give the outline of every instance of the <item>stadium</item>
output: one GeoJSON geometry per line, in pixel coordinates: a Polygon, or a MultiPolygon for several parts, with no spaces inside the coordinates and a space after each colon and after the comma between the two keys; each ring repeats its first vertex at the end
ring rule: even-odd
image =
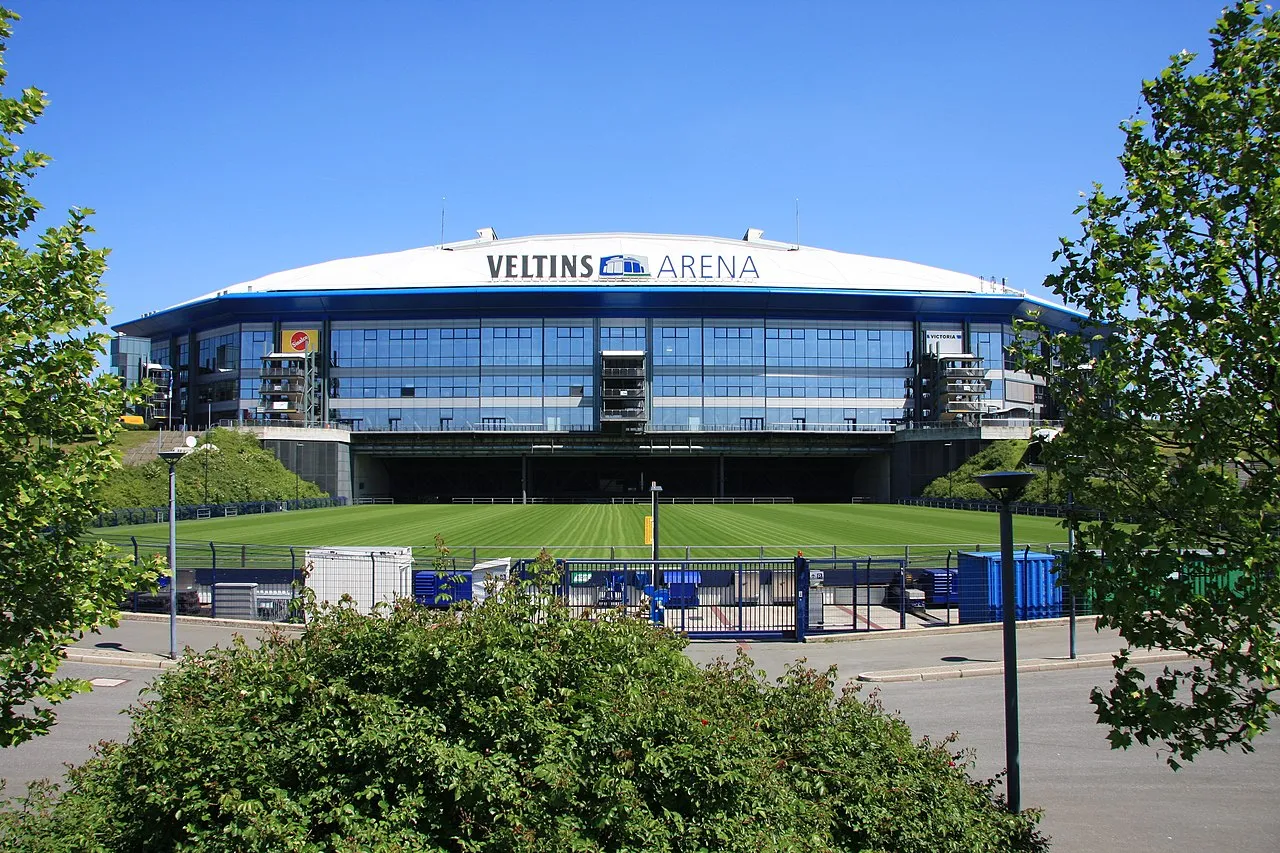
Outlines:
{"type": "Polygon", "coordinates": [[[754,228],[739,239],[630,233],[557,235],[502,239],[487,227],[473,240],[316,264],[237,284],[117,325],[111,353],[117,371],[131,381],[149,377],[157,387],[143,414],[160,426],[254,425],[285,464],[335,495],[361,501],[542,500],[648,500],[650,483],[661,483],[664,497],[785,498],[800,501],[885,501],[908,495],[996,438],[1025,437],[1058,414],[1041,381],[1005,364],[1015,319],[1035,314],[1050,327],[1075,330],[1083,315],[995,281],[912,263],[767,240],[754,228]]]}

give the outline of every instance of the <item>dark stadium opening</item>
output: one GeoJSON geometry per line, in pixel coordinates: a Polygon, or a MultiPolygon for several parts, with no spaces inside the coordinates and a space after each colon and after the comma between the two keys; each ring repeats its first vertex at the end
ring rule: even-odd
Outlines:
{"type": "Polygon", "coordinates": [[[385,469],[386,495],[400,502],[449,502],[459,498],[519,500],[523,497],[560,500],[648,499],[650,482],[661,484],[664,498],[750,497],[780,497],[809,502],[847,502],[854,497],[879,499],[874,483],[883,476],[875,457],[857,456],[751,457],[683,456],[555,456],[547,454],[518,457],[398,457],[366,460],[385,469]]]}

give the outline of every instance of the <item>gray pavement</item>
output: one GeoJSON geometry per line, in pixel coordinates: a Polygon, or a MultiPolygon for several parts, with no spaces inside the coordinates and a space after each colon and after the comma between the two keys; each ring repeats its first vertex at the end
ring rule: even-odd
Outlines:
{"type": "MultiPolygon", "coordinates": [[[[1087,698],[1091,687],[1105,685],[1110,677],[1109,658],[1121,645],[1114,632],[1098,632],[1082,619],[1077,644],[1083,668],[1055,669],[1043,665],[1067,663],[1067,630],[1064,622],[1039,623],[1019,629],[1021,752],[1024,805],[1045,809],[1042,829],[1053,838],[1055,851],[1124,850],[1129,853],[1218,850],[1248,853],[1280,850],[1280,733],[1261,736],[1252,755],[1209,753],[1175,774],[1153,748],[1111,751],[1087,698]]],[[[999,675],[1002,643],[999,630],[930,630],[861,635],[855,640],[816,643],[694,642],[686,653],[697,663],[734,655],[741,647],[772,677],[798,657],[819,668],[837,664],[842,679],[876,679],[861,688],[908,721],[916,735],[939,738],[958,730],[957,747],[975,751],[974,777],[987,779],[1002,770],[1004,759],[1003,682],[999,675]],[[957,675],[933,678],[930,672],[953,671],[957,675]]],[[[82,762],[98,740],[127,738],[129,719],[120,712],[139,699],[167,661],[168,637],[167,616],[149,620],[130,619],[69,649],[64,672],[81,678],[107,678],[92,693],[75,697],[60,710],[60,722],[47,738],[0,753],[0,773],[8,782],[8,794],[20,793],[30,779],[61,776],[65,762],[82,762]]],[[[260,624],[210,624],[208,620],[182,619],[179,642],[198,650],[227,643],[236,632],[257,643],[265,630],[260,624]]],[[[1153,660],[1144,667],[1154,673],[1161,664],[1153,660]]]]}

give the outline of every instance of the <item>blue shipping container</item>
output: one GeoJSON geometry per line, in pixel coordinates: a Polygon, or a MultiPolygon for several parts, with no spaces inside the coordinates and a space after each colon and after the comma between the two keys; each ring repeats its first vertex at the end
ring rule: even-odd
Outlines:
{"type": "MultiPolygon", "coordinates": [[[[959,620],[961,624],[1000,622],[1003,618],[1002,593],[1002,555],[998,552],[960,552],[958,563],[959,620]]],[[[1052,554],[1015,550],[1014,555],[1015,597],[1015,618],[1019,620],[1059,617],[1063,612],[1062,589],[1057,586],[1056,559],[1052,554]]]]}
{"type": "Polygon", "coordinates": [[[416,603],[430,607],[448,607],[458,602],[473,600],[473,579],[471,571],[452,571],[448,572],[420,571],[413,574],[413,595],[416,603]]]}

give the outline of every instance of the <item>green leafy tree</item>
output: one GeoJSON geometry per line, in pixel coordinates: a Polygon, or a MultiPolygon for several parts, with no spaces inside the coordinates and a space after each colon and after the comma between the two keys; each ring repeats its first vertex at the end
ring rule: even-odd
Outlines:
{"type": "Polygon", "coordinates": [[[62,791],[44,787],[0,812],[0,846],[32,852],[69,850],[343,851],[814,851],[1028,851],[1045,849],[1033,813],[1010,815],[987,782],[972,781],[950,743],[915,742],[905,724],[848,688],[837,696],[834,673],[796,667],[777,682],[767,682],[746,658],[701,670],[683,654],[686,639],[618,611],[583,619],[545,592],[555,561],[542,557],[528,582],[510,584],[478,606],[463,605],[443,615],[404,601],[366,617],[344,606],[317,614],[299,639],[276,637],[253,649],[245,643],[187,658],[159,679],[154,699],[134,711],[129,742],[103,745],[99,756],[71,773],[62,791]]]}
{"type": "MultiPolygon", "coordinates": [[[[149,573],[116,558],[106,546],[81,539],[80,533],[96,512],[93,495],[114,463],[109,445],[127,398],[114,376],[91,378],[107,337],[84,329],[104,322],[107,311],[100,281],[107,251],[88,248],[86,210],[72,210],[67,224],[41,232],[30,249],[22,243],[34,225],[40,204],[28,194],[28,185],[49,160],[44,154],[21,149],[15,139],[42,114],[47,101],[40,90],[27,88],[16,97],[0,96],[0,635],[0,745],[13,745],[45,732],[54,720],[52,707],[86,684],[56,677],[62,647],[93,627],[114,621],[117,603],[149,573]]],[[[0,58],[16,16],[0,8],[0,58]]],[[[0,64],[0,85],[7,75],[0,64]]]]}
{"type": "Polygon", "coordinates": [[[1066,429],[1045,451],[1069,488],[1107,516],[1100,524],[1076,524],[1083,548],[1067,572],[1072,588],[1091,590],[1102,624],[1117,627],[1131,646],[1184,650],[1192,660],[1150,679],[1120,656],[1114,686],[1093,693],[1100,721],[1110,726],[1112,745],[1163,744],[1174,767],[1205,749],[1251,748],[1251,742],[1276,716],[1280,662],[1280,535],[1276,465],[1280,457],[1280,281],[1280,20],[1251,1],[1229,7],[1211,31],[1212,57],[1207,63],[1184,52],[1142,89],[1145,106],[1139,116],[1122,124],[1124,188],[1116,195],[1097,186],[1081,208],[1083,237],[1061,240],[1061,269],[1046,282],[1065,300],[1082,308],[1107,334],[1042,334],[1046,350],[1027,345],[1020,355],[1024,368],[1048,377],[1051,391],[1065,409],[1066,429]]]}

